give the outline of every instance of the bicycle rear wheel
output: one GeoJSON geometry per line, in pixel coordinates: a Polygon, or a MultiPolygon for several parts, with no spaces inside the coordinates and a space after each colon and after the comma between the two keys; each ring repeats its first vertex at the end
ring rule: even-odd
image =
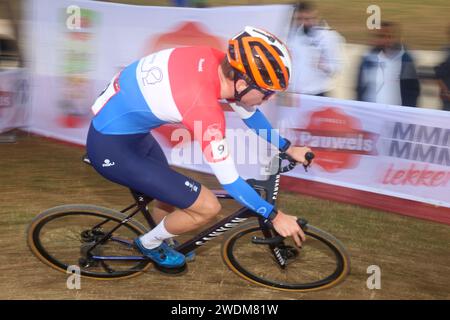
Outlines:
{"type": "Polygon", "coordinates": [[[279,264],[269,245],[255,244],[251,241],[253,237],[264,237],[258,221],[251,221],[234,230],[231,230],[222,245],[222,257],[226,265],[239,276],[253,283],[274,289],[286,291],[305,292],[329,288],[343,281],[350,270],[350,259],[343,245],[333,236],[308,224],[304,231],[307,238],[300,249],[295,246],[291,238],[286,238],[282,244],[278,246],[279,252],[287,260],[287,264],[283,269],[279,264]]]}
{"type": "MultiPolygon", "coordinates": [[[[66,205],[49,209],[36,217],[31,223],[27,232],[28,245],[33,253],[42,261],[53,268],[66,273],[69,266],[78,266],[82,276],[100,279],[109,279],[126,278],[138,275],[148,268],[150,260],[130,261],[132,260],[103,261],[92,259],[88,252],[104,235],[126,218],[125,214],[106,208],[89,205],[66,205]]],[[[95,247],[91,252],[94,256],[113,256],[117,257],[132,256],[142,256],[133,244],[133,239],[146,231],[144,226],[135,220],[130,220],[113,233],[112,238],[95,247]]]]}

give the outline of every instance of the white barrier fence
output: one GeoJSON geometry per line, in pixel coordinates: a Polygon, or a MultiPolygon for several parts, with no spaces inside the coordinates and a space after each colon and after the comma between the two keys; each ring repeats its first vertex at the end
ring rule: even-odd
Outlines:
{"type": "Polygon", "coordinates": [[[4,71],[0,72],[0,133],[16,128],[25,126],[27,121],[27,114],[29,110],[29,96],[28,98],[29,90],[29,86],[25,71],[19,69],[17,70],[4,71]]]}
{"type": "Polygon", "coordinates": [[[314,168],[306,175],[300,170],[292,172],[293,176],[316,181],[428,203],[439,206],[450,207],[450,112],[398,106],[383,105],[353,101],[305,96],[298,96],[294,108],[278,107],[278,126],[283,134],[299,145],[307,145],[314,149],[317,155],[314,168]]]}

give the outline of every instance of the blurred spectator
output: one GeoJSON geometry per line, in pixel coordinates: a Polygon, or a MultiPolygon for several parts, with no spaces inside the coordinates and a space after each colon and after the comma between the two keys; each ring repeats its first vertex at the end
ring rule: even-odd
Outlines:
{"type": "Polygon", "coordinates": [[[416,106],[418,97],[420,92],[420,87],[415,66],[411,56],[401,42],[400,37],[400,29],[397,24],[390,22],[382,22],[380,29],[373,31],[375,32],[374,45],[366,55],[362,59],[359,69],[357,84],[357,99],[363,101],[406,106],[416,106]]]}
{"type": "Polygon", "coordinates": [[[173,6],[182,7],[189,7],[204,8],[208,7],[207,0],[172,0],[172,4],[173,6]]]}
{"type": "Polygon", "coordinates": [[[318,17],[318,12],[314,4],[310,2],[299,2],[295,8],[288,40],[288,46],[292,55],[293,63],[293,73],[289,91],[298,93],[323,96],[332,89],[332,82],[333,76],[342,68],[341,47],[344,39],[335,31],[329,28],[323,19],[320,23],[318,17]]]}
{"type": "Polygon", "coordinates": [[[173,6],[182,7],[186,7],[188,4],[188,0],[172,0],[172,4],[173,6]]]}
{"type": "Polygon", "coordinates": [[[10,37],[4,36],[0,34],[0,70],[7,69],[16,68],[20,66],[20,59],[19,50],[16,41],[10,37]]]}
{"type": "MultiPolygon", "coordinates": [[[[440,95],[443,105],[443,109],[450,112],[450,41],[447,48],[445,48],[446,54],[446,58],[444,62],[435,67],[435,73],[440,89],[440,95]]],[[[448,35],[450,40],[450,25],[448,27],[448,35]]]]}

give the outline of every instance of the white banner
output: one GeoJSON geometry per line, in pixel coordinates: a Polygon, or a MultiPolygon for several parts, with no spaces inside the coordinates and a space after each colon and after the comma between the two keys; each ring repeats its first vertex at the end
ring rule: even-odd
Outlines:
{"type": "Polygon", "coordinates": [[[185,45],[207,45],[225,51],[228,39],[248,25],[270,30],[282,38],[287,35],[288,25],[293,6],[281,5],[228,7],[203,9],[163,7],[135,6],[92,1],[60,0],[29,0],[28,10],[27,35],[29,50],[29,66],[34,75],[33,92],[33,104],[30,131],[84,145],[89,123],[92,115],[90,108],[96,98],[117,71],[123,67],[148,54],[166,48],[185,45]]]}
{"type": "Polygon", "coordinates": [[[278,107],[278,126],[284,136],[291,140],[293,144],[310,146],[318,156],[313,167],[306,175],[300,167],[289,174],[293,176],[316,181],[428,203],[441,206],[450,207],[450,112],[398,106],[393,106],[309,96],[296,95],[291,97],[293,103],[296,107],[278,107]]]}
{"type": "Polygon", "coordinates": [[[26,125],[28,106],[29,85],[23,70],[13,70],[9,71],[4,71],[0,72],[0,133],[16,128],[21,127],[26,125]]]}

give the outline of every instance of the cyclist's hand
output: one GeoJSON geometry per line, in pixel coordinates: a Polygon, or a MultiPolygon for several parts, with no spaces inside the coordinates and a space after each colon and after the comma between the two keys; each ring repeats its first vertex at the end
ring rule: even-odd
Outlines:
{"type": "Polygon", "coordinates": [[[285,214],[279,210],[276,216],[272,221],[273,226],[275,229],[281,236],[285,237],[292,236],[297,246],[301,247],[302,242],[305,241],[305,235],[300,227],[297,222],[297,217],[285,214]]]}
{"type": "Polygon", "coordinates": [[[311,152],[311,149],[307,147],[296,147],[290,146],[286,152],[289,156],[290,156],[295,160],[300,163],[305,164],[303,165],[308,165],[308,163],[305,158],[305,156],[307,152],[311,152]]]}

